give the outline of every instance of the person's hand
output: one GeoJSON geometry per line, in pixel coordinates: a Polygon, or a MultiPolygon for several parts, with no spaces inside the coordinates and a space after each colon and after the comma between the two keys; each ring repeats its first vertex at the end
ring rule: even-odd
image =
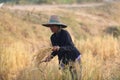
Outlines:
{"type": "Polygon", "coordinates": [[[59,51],[60,47],[58,46],[53,46],[52,51],[59,51]]]}
{"type": "Polygon", "coordinates": [[[44,61],[43,59],[43,62],[48,62],[52,59],[52,55],[50,55],[46,57],[44,61]]]}

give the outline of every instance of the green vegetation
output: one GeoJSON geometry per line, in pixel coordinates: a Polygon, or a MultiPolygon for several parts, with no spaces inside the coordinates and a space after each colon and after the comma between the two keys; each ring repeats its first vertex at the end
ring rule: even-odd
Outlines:
{"type": "Polygon", "coordinates": [[[1,0],[0,2],[5,2],[17,4],[47,4],[45,3],[50,4],[56,4],[54,3],[61,4],[67,4],[76,3],[89,2],[101,2],[103,0],[1,0]]]}

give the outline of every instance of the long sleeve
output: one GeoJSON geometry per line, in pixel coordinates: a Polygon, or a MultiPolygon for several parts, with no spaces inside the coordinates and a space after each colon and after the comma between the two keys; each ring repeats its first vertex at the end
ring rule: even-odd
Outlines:
{"type": "MultiPolygon", "coordinates": [[[[56,46],[56,40],[54,40],[54,34],[53,34],[50,39],[51,39],[52,46],[56,46]]],[[[57,51],[53,51],[51,54],[53,57],[57,55],[59,53],[57,51]]]]}
{"type": "Polygon", "coordinates": [[[53,57],[57,55],[57,52],[53,51],[51,54],[53,57]]]}
{"type": "Polygon", "coordinates": [[[61,52],[67,52],[65,51],[69,52],[72,51],[74,47],[72,46],[64,46],[60,47],[60,49],[61,52]]]}

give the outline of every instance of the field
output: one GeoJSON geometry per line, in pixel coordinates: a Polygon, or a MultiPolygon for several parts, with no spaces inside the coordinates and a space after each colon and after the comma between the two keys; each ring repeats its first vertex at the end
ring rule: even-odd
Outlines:
{"type": "MultiPolygon", "coordinates": [[[[82,80],[120,80],[120,25],[120,5],[119,1],[118,3],[104,3],[103,5],[97,6],[74,7],[58,6],[60,7],[54,6],[55,7],[46,6],[46,8],[41,8],[39,9],[35,7],[28,8],[24,8],[24,6],[19,9],[18,8],[14,9],[12,7],[12,9],[7,6],[4,7],[0,9],[0,80],[62,80],[62,74],[58,64],[57,57],[54,58],[51,62],[47,63],[41,63],[38,68],[37,64],[39,60],[40,61],[45,57],[51,53],[51,43],[49,38],[52,33],[50,32],[49,28],[44,27],[40,24],[45,23],[48,21],[50,15],[56,14],[60,16],[62,22],[66,23],[69,27],[65,29],[71,34],[71,35],[76,47],[77,47],[82,54],[82,58],[81,56],[82,61],[81,66],[82,64],[82,74],[80,74],[81,69],[79,65],[76,65],[78,74],[82,76],[82,80]]],[[[66,74],[66,80],[70,80],[69,71],[67,76],[66,74]]]]}

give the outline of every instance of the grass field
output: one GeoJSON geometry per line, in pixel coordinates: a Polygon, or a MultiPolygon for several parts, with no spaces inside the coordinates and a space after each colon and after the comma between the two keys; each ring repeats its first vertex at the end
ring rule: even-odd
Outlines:
{"type": "MultiPolygon", "coordinates": [[[[110,4],[107,4],[100,7],[94,7],[78,8],[72,9],[74,8],[58,8],[50,10],[51,9],[45,10],[38,10],[40,11],[33,10],[29,11],[25,10],[24,11],[18,10],[10,10],[6,8],[0,9],[0,80],[62,80],[62,74],[59,68],[56,56],[51,62],[47,63],[43,63],[38,66],[40,67],[37,67],[37,62],[43,59],[43,58],[51,53],[50,49],[51,45],[49,37],[50,37],[51,33],[49,29],[42,26],[40,25],[43,23],[47,22],[48,19],[50,15],[55,14],[59,15],[61,19],[61,21],[69,25],[69,27],[65,30],[69,31],[76,46],[82,54],[82,64],[81,62],[82,68],[82,80],[120,80],[120,41],[120,14],[120,8],[119,3],[114,3],[110,4]],[[36,54],[37,58],[33,59],[36,54]]],[[[76,65],[78,74],[80,77],[80,72],[81,70],[79,65],[76,65]]],[[[70,80],[69,71],[67,76],[66,74],[66,80],[70,80]]]]}

